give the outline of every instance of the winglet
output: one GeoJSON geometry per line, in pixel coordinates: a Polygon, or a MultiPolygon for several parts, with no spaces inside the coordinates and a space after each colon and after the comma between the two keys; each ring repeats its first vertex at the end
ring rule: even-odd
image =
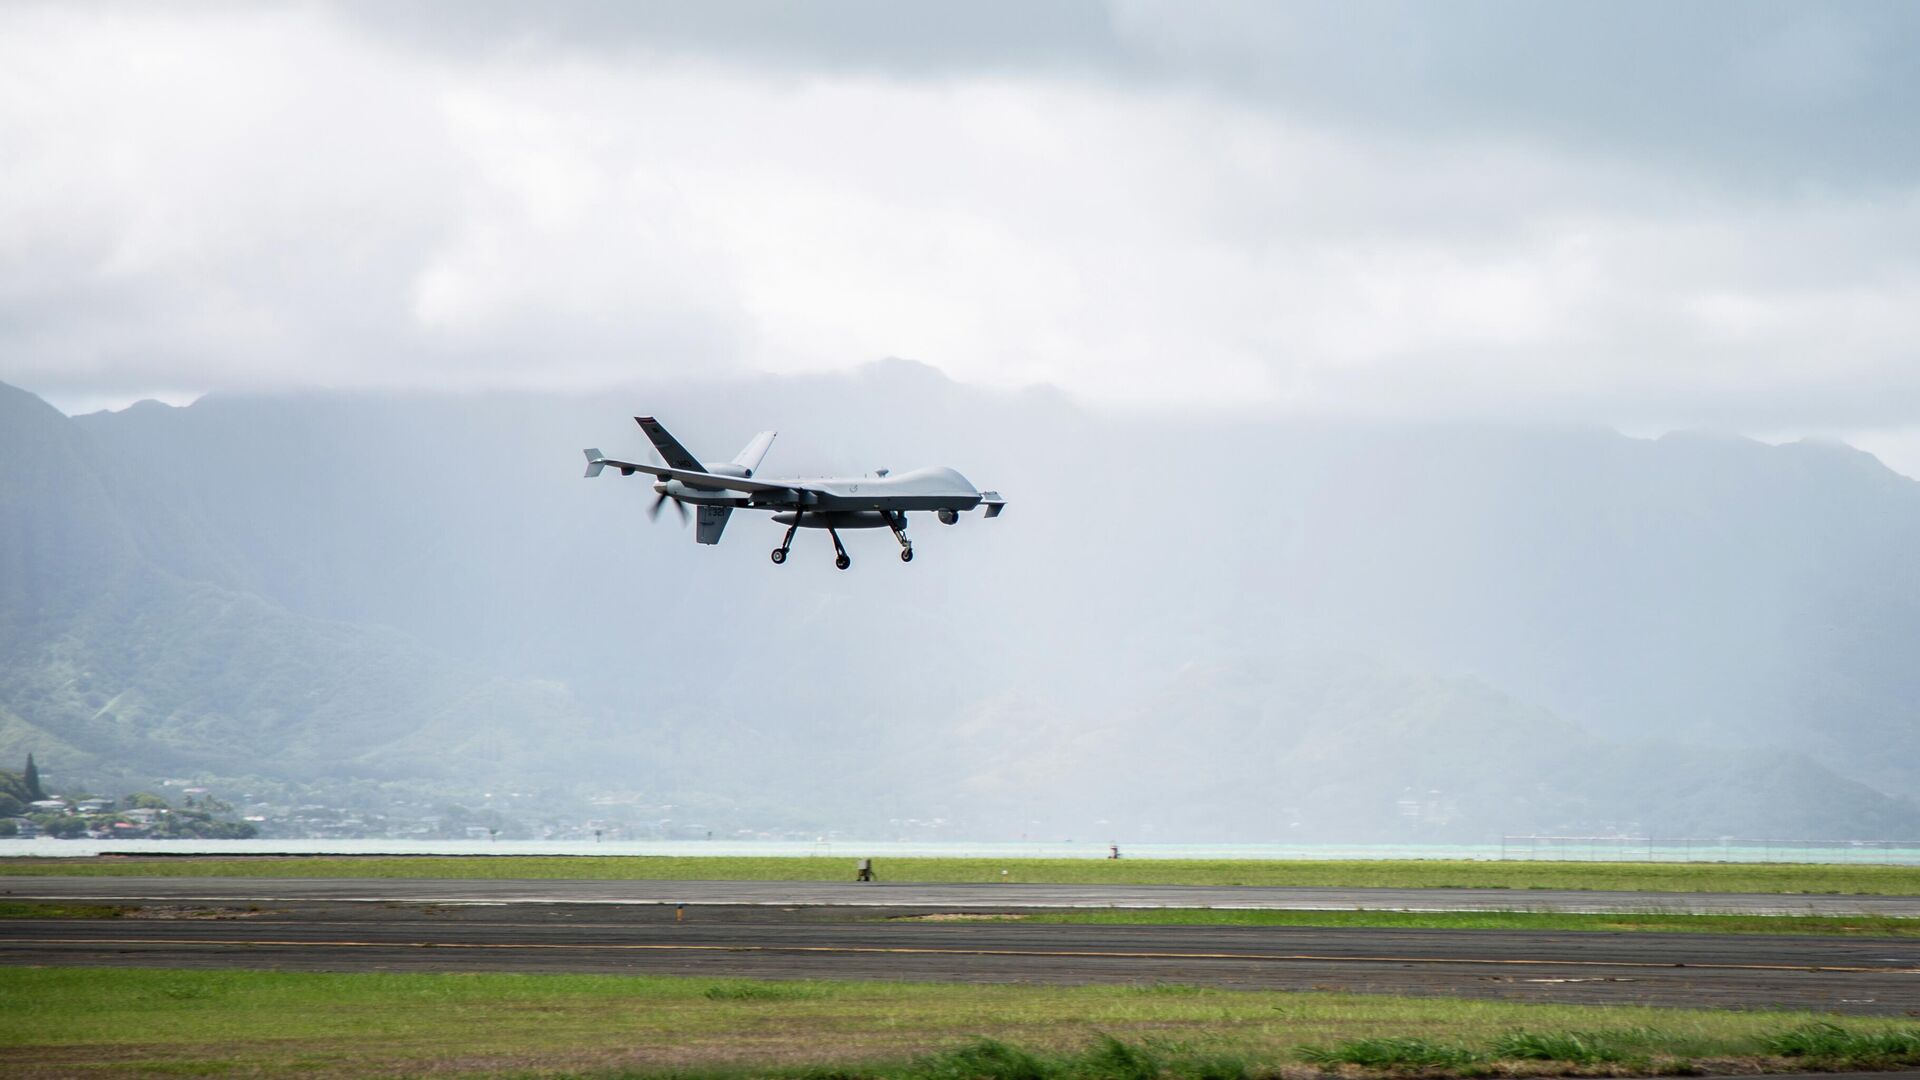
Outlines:
{"type": "Polygon", "coordinates": [[[987,491],[982,493],[982,504],[986,506],[985,517],[990,519],[999,516],[1005,505],[1005,501],[997,491],[987,491]]]}
{"type": "Polygon", "coordinates": [[[585,474],[586,478],[598,477],[605,465],[605,460],[601,450],[596,448],[582,450],[588,462],[585,474]]]}

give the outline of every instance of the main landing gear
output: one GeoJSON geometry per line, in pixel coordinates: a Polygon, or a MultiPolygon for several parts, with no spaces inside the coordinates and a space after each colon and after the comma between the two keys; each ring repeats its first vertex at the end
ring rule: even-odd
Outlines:
{"type": "MultiPolygon", "coordinates": [[[[909,563],[913,561],[913,545],[905,534],[906,522],[904,513],[892,513],[887,516],[887,524],[900,545],[900,561],[909,563]]],[[[782,566],[786,561],[799,526],[798,521],[788,528],[780,546],[772,550],[770,557],[774,564],[782,566]]],[[[826,530],[833,544],[835,555],[835,566],[842,571],[851,567],[851,559],[844,547],[836,529],[829,526],[826,530]]]]}
{"type": "Polygon", "coordinates": [[[798,528],[798,523],[788,529],[783,539],[781,546],[773,550],[771,554],[771,561],[777,565],[784,564],[798,528]]]}
{"type": "MultiPolygon", "coordinates": [[[[798,525],[788,528],[780,547],[773,549],[770,555],[771,561],[778,566],[786,562],[798,525]]],[[[851,566],[850,556],[846,552],[836,530],[829,528],[828,532],[835,550],[835,564],[838,569],[845,570],[851,566]]]]}
{"type": "Polygon", "coordinates": [[[913,559],[913,553],[911,541],[905,536],[905,514],[888,514],[888,524],[896,539],[901,544],[900,561],[910,563],[913,559]]]}

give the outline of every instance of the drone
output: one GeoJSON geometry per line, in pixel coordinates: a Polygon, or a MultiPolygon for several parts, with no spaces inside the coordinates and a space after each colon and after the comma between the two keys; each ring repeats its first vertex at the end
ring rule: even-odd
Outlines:
{"type": "Polygon", "coordinates": [[[936,466],[895,473],[884,469],[856,477],[787,478],[755,475],[777,433],[761,432],[728,463],[705,466],[653,417],[634,417],[660,457],[660,465],[607,458],[599,449],[585,449],[586,477],[595,477],[609,467],[627,477],[639,472],[655,477],[655,499],[647,511],[654,520],[669,501],[686,522],[689,504],[695,508],[697,544],[717,545],[732,513],[738,509],[772,511],[774,522],[788,526],[781,544],[770,553],[773,564],[784,565],[798,529],[825,529],[833,543],[836,568],[846,571],[852,563],[839,536],[839,530],[889,528],[898,542],[902,562],[913,561],[913,546],[906,534],[908,512],[933,512],[943,524],[955,525],[963,514],[984,506],[986,519],[999,516],[1006,504],[997,491],[979,491],[952,467],[936,466]]]}

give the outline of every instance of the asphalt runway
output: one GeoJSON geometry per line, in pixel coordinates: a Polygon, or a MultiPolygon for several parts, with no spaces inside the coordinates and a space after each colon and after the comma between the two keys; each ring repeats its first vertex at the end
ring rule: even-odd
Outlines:
{"type": "Polygon", "coordinates": [[[936,909],[815,906],[528,903],[438,903],[301,899],[243,904],[155,901],[128,917],[99,920],[8,920],[0,925],[0,963],[347,971],[502,971],[983,982],[1193,984],[1240,989],[1348,991],[1570,1003],[1750,1008],[1804,1008],[1855,1014],[1920,1015],[1920,942],[1904,939],[1659,934],[1164,926],[1065,926],[925,917],[952,914],[936,909]]]}
{"type": "Polygon", "coordinates": [[[959,911],[980,910],[1201,907],[1274,910],[1521,911],[1584,913],[1643,913],[1920,916],[1920,897],[1477,889],[1352,889],[1219,886],[859,883],[851,882],[499,880],[427,879],[305,879],[301,878],[101,877],[0,877],[0,897],[188,902],[366,901],[456,903],[564,903],[624,905],[732,905],[885,907],[959,911]]]}

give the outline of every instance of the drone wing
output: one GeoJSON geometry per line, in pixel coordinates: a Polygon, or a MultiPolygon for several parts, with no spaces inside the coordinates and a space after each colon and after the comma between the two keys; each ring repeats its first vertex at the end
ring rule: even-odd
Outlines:
{"type": "Polygon", "coordinates": [[[692,471],[705,471],[705,466],[667,431],[653,416],[634,418],[669,467],[692,471]]]}
{"type": "Polygon", "coordinates": [[[792,493],[801,489],[792,485],[767,483],[746,478],[715,474],[703,471],[619,460],[605,457],[591,449],[585,451],[588,477],[597,476],[603,468],[612,467],[629,476],[638,471],[664,479],[679,480],[693,487],[716,490],[730,490],[750,494],[775,493],[792,493]]]}

